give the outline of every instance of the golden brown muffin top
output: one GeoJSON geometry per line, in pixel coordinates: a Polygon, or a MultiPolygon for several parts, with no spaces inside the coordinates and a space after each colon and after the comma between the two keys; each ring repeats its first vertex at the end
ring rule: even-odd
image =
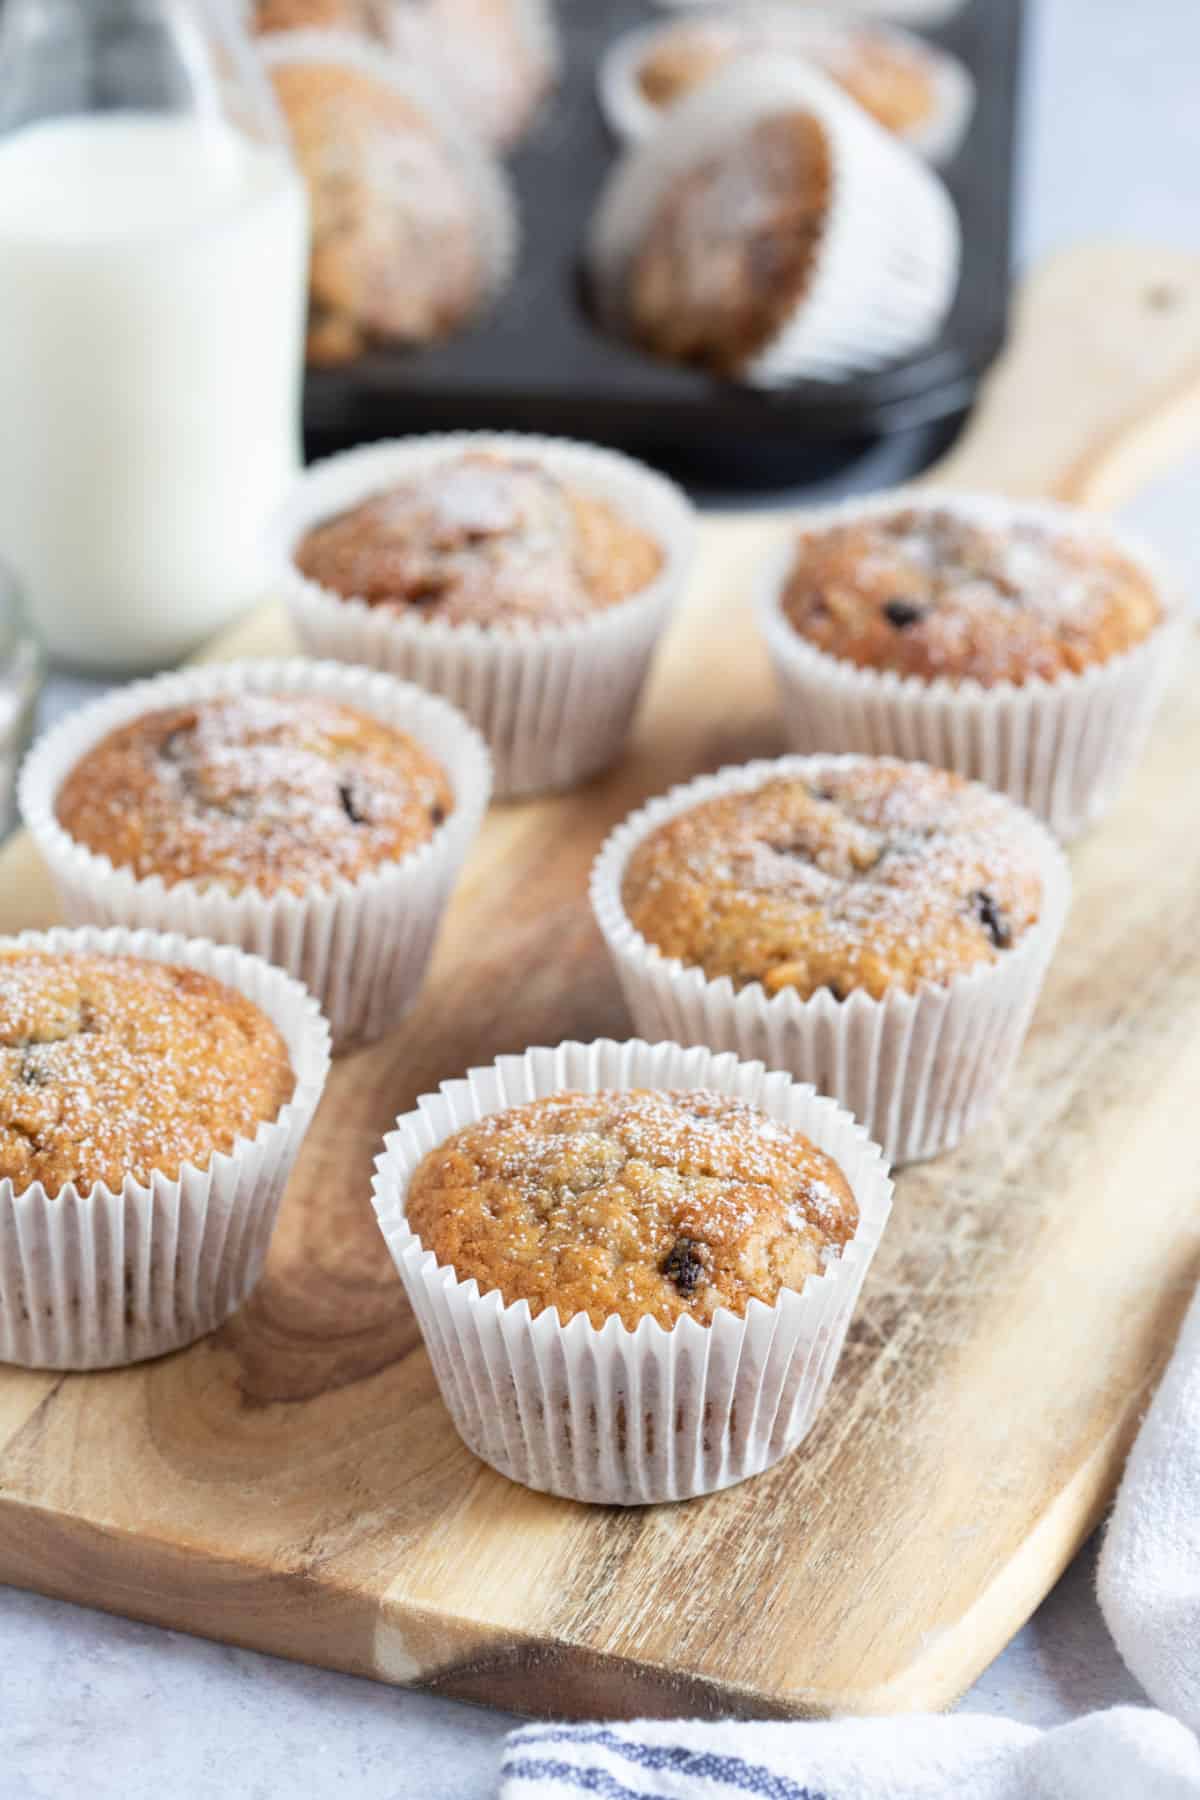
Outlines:
{"type": "Polygon", "coordinates": [[[571,622],[629,597],[647,587],[661,571],[665,559],[658,544],[603,501],[559,480],[538,462],[469,451],[442,461],[308,531],[293,554],[298,570],[330,592],[415,617],[488,627],[571,622]]]}
{"type": "Polygon", "coordinates": [[[582,1311],[597,1328],[615,1313],[630,1330],[650,1316],[668,1330],[685,1315],[706,1326],[721,1306],[741,1316],[752,1298],[771,1306],[784,1288],[798,1289],[835,1259],[857,1229],[858,1208],[841,1169],[800,1132],[778,1123],[749,1102],[712,1092],[632,1090],[561,1094],[489,1116],[456,1132],[426,1156],[412,1177],[406,1207],[408,1223],[442,1264],[452,1264],[459,1281],[475,1278],[483,1292],[498,1289],[506,1303],[526,1299],[534,1315],[556,1305],[562,1324],[582,1311]]]}
{"type": "Polygon", "coordinates": [[[184,1162],[205,1168],[214,1152],[230,1152],[237,1137],[252,1137],[260,1122],[273,1120],[294,1094],[295,1080],[283,1039],[267,1016],[246,997],[200,971],[126,956],[62,954],[12,947],[0,949],[0,1178],[10,1179],[18,1192],[40,1180],[51,1197],[71,1181],[84,1193],[100,1182],[118,1192],[128,1175],[146,1186],[155,1170],[175,1179],[184,1162]]]}
{"type": "Polygon", "coordinates": [[[220,882],[234,890],[256,889],[265,895],[329,885],[339,877],[352,880],[426,842],[453,809],[453,792],[443,767],[407,735],[358,710],[321,697],[238,694],[150,712],[111,732],[80,759],[58,791],[55,811],[59,823],[74,840],[140,878],[158,875],[168,887],[184,880],[220,882]]]}
{"type": "Polygon", "coordinates": [[[1142,641],[1162,618],[1162,604],[1151,579],[1115,546],[1055,522],[1017,516],[1003,526],[980,522],[947,508],[913,508],[808,530],[800,539],[781,603],[786,619],[803,638],[825,652],[859,666],[929,679],[1022,684],[1036,676],[1048,680],[1101,663],[1142,641]]]}
{"type": "Polygon", "coordinates": [[[822,769],[811,778],[779,775],[750,790],[716,796],[665,822],[635,848],[625,873],[621,899],[634,927],[665,955],[701,969],[711,980],[727,976],[737,988],[760,981],[769,996],[790,988],[806,999],[825,987],[839,1000],[859,989],[877,998],[891,990],[944,981],[1002,957],[1038,919],[1042,896],[1037,864],[1015,834],[1011,810],[1003,801],[945,772],[917,764],[867,759],[855,767],[822,769]]]}
{"type": "Polygon", "coordinates": [[[250,11],[251,30],[258,35],[305,29],[349,31],[385,43],[389,37],[390,0],[252,0],[250,11]]]}
{"type": "Polygon", "coordinates": [[[647,100],[663,109],[684,98],[740,57],[765,53],[795,54],[827,75],[886,129],[897,134],[913,131],[929,119],[935,104],[935,89],[929,59],[916,47],[868,27],[809,27],[801,20],[784,20],[747,13],[744,17],[679,22],[657,38],[638,67],[638,83],[647,100]]]}
{"type": "Polygon", "coordinates": [[[309,360],[334,363],[358,355],[373,342],[422,343],[444,338],[462,326],[487,296],[480,210],[457,161],[428,115],[384,77],[349,63],[297,61],[274,65],[272,75],[310,197],[311,229],[309,360]]]}
{"type": "Polygon", "coordinates": [[[774,339],[803,297],[812,274],[830,200],[831,164],[827,139],[818,119],[801,109],[767,116],[675,179],[659,200],[628,265],[625,308],[634,340],[655,354],[699,366],[715,374],[736,375],[774,339]]]}

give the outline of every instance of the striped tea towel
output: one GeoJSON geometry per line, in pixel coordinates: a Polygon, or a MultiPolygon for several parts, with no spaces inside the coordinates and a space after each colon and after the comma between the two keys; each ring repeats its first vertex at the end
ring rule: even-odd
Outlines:
{"type": "Polygon", "coordinates": [[[500,1800],[851,1800],[1200,1800],[1200,1596],[1200,1298],[1198,1294],[1131,1456],[1104,1544],[1099,1571],[1099,1595],[1107,1623],[1129,1667],[1161,1710],[1119,1706],[1044,1732],[994,1717],[968,1714],[810,1723],[651,1721],[613,1724],[533,1725],[511,1734],[504,1748],[500,1800]]]}

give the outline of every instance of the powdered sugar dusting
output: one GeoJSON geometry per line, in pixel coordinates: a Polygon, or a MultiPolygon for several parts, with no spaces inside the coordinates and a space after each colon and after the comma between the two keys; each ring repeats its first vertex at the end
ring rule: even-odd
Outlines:
{"type": "Polygon", "coordinates": [[[806,997],[824,986],[840,999],[860,988],[878,997],[891,988],[941,980],[1004,954],[1038,918],[1042,888],[1035,861],[1003,800],[975,790],[955,776],[915,765],[867,761],[848,768],[832,765],[809,780],[785,776],[702,803],[660,827],[634,849],[623,885],[623,902],[634,926],[664,953],[740,985],[759,980],[770,993],[792,987],[806,997]]]}
{"type": "Polygon", "coordinates": [[[185,1159],[204,1167],[215,1150],[229,1150],[237,1136],[251,1136],[260,1121],[275,1117],[296,1086],[285,1047],[274,1025],[248,1000],[200,971],[124,957],[36,952],[17,948],[0,951],[0,1171],[18,1190],[40,1180],[52,1196],[69,1180],[85,1191],[101,1180],[118,1191],[128,1174],[145,1184],[155,1169],[174,1176],[185,1159]]]}

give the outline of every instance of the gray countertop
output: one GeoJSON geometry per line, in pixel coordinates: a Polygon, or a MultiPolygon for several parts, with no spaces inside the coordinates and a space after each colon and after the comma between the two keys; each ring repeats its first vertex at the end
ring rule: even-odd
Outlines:
{"type": "MultiPolygon", "coordinates": [[[[482,1800],[493,1793],[498,1742],[508,1722],[498,1714],[340,1677],[0,1588],[0,1800],[52,1800],[84,1792],[93,1800],[191,1800],[354,1795],[357,1800],[482,1800]]],[[[1033,0],[1020,256],[1025,263],[1079,237],[1124,235],[1200,249],[1200,210],[1195,206],[1194,172],[1200,165],[1200,110],[1195,105],[1195,77],[1200,65],[1200,4],[1189,0],[1033,0]]],[[[1093,1708],[1142,1698],[1107,1637],[1093,1598],[1091,1550],[1081,1556],[1014,1642],[978,1682],[963,1704],[1039,1725],[1060,1722],[1093,1708]]],[[[1190,574],[1200,457],[1140,498],[1128,515],[1190,574]]],[[[904,448],[892,447],[859,472],[855,485],[880,483],[906,473],[904,448]]]]}

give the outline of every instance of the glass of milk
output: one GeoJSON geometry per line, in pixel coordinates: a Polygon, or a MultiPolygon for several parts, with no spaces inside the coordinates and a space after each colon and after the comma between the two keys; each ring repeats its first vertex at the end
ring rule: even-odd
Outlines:
{"type": "Polygon", "coordinates": [[[297,468],[308,236],[306,200],[271,92],[231,0],[7,0],[0,22],[0,557],[18,573],[36,629],[54,660],[77,668],[115,672],[147,669],[175,661],[248,606],[261,593],[261,528],[297,468]]]}

